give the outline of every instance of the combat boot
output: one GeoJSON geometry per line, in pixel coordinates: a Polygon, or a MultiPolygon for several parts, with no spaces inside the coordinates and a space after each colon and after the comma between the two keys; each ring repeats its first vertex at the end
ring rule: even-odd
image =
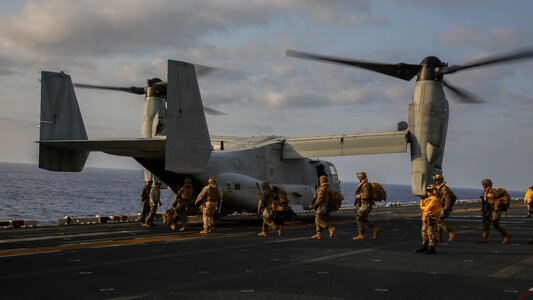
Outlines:
{"type": "Polygon", "coordinates": [[[207,234],[208,233],[208,229],[206,228],[205,228],[199,233],[203,234],[207,234]]]}
{"type": "Polygon", "coordinates": [[[331,226],[328,228],[329,234],[329,238],[332,238],[336,229],[335,227],[331,226]]]}
{"type": "Polygon", "coordinates": [[[185,230],[186,229],[186,225],[182,225],[180,229],[179,230],[180,232],[185,230]]]}
{"type": "Polygon", "coordinates": [[[310,238],[314,239],[318,239],[320,240],[322,236],[321,237],[321,232],[318,232],[310,238]]]}
{"type": "Polygon", "coordinates": [[[377,227],[376,227],[372,229],[374,234],[373,235],[373,239],[377,239],[381,231],[381,229],[377,227]]]}
{"type": "Polygon", "coordinates": [[[436,253],[435,248],[435,246],[431,246],[427,249],[428,250],[424,252],[427,254],[434,254],[436,253]]]}
{"type": "Polygon", "coordinates": [[[424,252],[428,251],[428,242],[425,242],[422,247],[415,249],[415,252],[424,252]]]}
{"type": "Polygon", "coordinates": [[[171,230],[175,231],[176,229],[176,225],[175,224],[171,224],[170,227],[171,230]]]}
{"type": "Polygon", "coordinates": [[[502,244],[507,244],[509,241],[511,237],[510,233],[509,235],[508,233],[504,238],[502,242],[502,244]]]}
{"type": "Polygon", "coordinates": [[[359,234],[358,236],[354,237],[353,238],[354,241],[360,240],[364,240],[364,238],[365,238],[363,234],[359,234]]]}
{"type": "Polygon", "coordinates": [[[262,232],[257,235],[259,236],[266,237],[267,235],[268,234],[264,231],[262,231],[262,232]]]}
{"type": "Polygon", "coordinates": [[[279,226],[278,229],[278,236],[280,236],[281,238],[283,230],[283,226],[279,226]]]}
{"type": "Polygon", "coordinates": [[[457,233],[456,231],[452,231],[449,233],[449,237],[448,241],[451,242],[455,237],[457,233]]]}
{"type": "Polygon", "coordinates": [[[209,226],[207,230],[207,233],[211,233],[214,232],[214,226],[209,226]]]}
{"type": "Polygon", "coordinates": [[[476,243],[486,243],[488,242],[487,237],[488,237],[488,233],[484,232],[481,239],[477,240],[476,243]]]}

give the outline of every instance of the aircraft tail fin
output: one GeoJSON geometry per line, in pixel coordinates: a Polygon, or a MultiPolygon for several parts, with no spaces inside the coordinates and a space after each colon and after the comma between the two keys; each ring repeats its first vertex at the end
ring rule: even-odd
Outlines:
{"type": "Polygon", "coordinates": [[[165,170],[179,174],[199,174],[205,172],[212,149],[209,133],[200,93],[194,65],[185,62],[168,60],[167,110],[166,118],[167,132],[167,136],[165,152],[165,170]]]}
{"type": "MultiPolygon", "coordinates": [[[[41,75],[41,105],[40,128],[40,141],[61,140],[87,140],[87,135],[74,90],[70,76],[64,73],[48,72],[43,71],[41,75]]],[[[55,171],[61,171],[78,172],[82,170],[88,156],[89,152],[85,151],[67,150],[51,146],[39,145],[39,168],[55,171]]]]}

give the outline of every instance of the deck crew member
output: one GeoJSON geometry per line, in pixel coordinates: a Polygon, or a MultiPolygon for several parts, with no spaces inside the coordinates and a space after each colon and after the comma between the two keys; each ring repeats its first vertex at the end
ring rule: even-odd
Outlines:
{"type": "Polygon", "coordinates": [[[262,182],[262,190],[258,205],[258,214],[261,214],[263,218],[262,231],[257,235],[262,236],[267,236],[268,227],[271,227],[274,231],[278,231],[278,235],[281,236],[283,228],[282,225],[276,225],[274,222],[274,212],[276,204],[275,204],[273,191],[272,191],[268,182],[262,182]]]}
{"type": "Polygon", "coordinates": [[[153,221],[157,210],[158,204],[162,205],[161,201],[160,200],[160,187],[162,183],[160,180],[156,180],[150,191],[150,212],[148,216],[147,215],[146,226],[150,227],[154,226],[153,221]]]}
{"type": "Polygon", "coordinates": [[[145,179],[145,184],[142,189],[141,194],[140,200],[141,200],[143,210],[140,219],[141,225],[144,226],[146,222],[146,218],[150,211],[150,205],[149,201],[150,197],[150,192],[153,181],[152,179],[145,179]]]}
{"type": "Polygon", "coordinates": [[[533,185],[530,185],[527,192],[526,193],[524,199],[524,203],[528,205],[527,206],[528,212],[527,217],[531,217],[531,214],[533,214],[533,185]]]}
{"type": "Polygon", "coordinates": [[[444,220],[444,219],[448,218],[449,214],[452,212],[452,208],[455,201],[455,196],[453,192],[446,184],[442,175],[438,174],[433,176],[434,181],[435,180],[437,192],[437,196],[442,207],[442,211],[440,216],[437,220],[438,231],[437,234],[437,240],[441,242],[440,236],[443,229],[450,235],[448,241],[451,242],[456,235],[456,231],[451,228],[444,220]]]}
{"type": "Polygon", "coordinates": [[[438,193],[436,187],[433,185],[429,185],[426,189],[427,197],[420,200],[420,207],[422,211],[422,230],[421,228],[422,244],[423,244],[421,248],[416,249],[416,252],[424,252],[427,254],[434,254],[436,253],[435,249],[437,241],[436,237],[438,228],[437,222],[441,215],[442,207],[439,200],[437,196],[438,193]]]}
{"type": "Polygon", "coordinates": [[[329,237],[332,238],[335,231],[335,227],[328,225],[326,220],[328,215],[328,205],[331,200],[331,190],[328,183],[327,176],[323,175],[319,178],[320,185],[316,191],[314,197],[314,201],[311,207],[316,213],[315,220],[316,230],[316,234],[311,237],[313,239],[321,239],[322,237],[321,232],[323,228],[327,228],[329,232],[329,237]]]}
{"type": "Polygon", "coordinates": [[[354,204],[356,209],[359,209],[357,214],[356,223],[357,221],[359,235],[354,237],[353,236],[353,240],[364,240],[364,227],[367,226],[373,231],[373,238],[377,239],[381,230],[381,229],[376,226],[368,220],[368,216],[371,211],[374,204],[373,197],[372,185],[368,181],[367,176],[365,172],[360,172],[356,174],[360,182],[355,191],[355,202],[354,204]]]}
{"type": "Polygon", "coordinates": [[[503,235],[504,237],[502,244],[506,244],[509,242],[511,235],[506,232],[501,226],[499,222],[501,215],[501,211],[499,207],[499,202],[496,196],[492,187],[492,181],[489,179],[483,179],[481,183],[483,188],[482,211],[483,225],[483,229],[482,238],[476,241],[478,243],[487,243],[487,238],[489,233],[490,225],[491,225],[503,235]]]}
{"type": "Polygon", "coordinates": [[[176,230],[177,221],[181,221],[181,227],[178,231],[184,231],[186,227],[188,220],[188,213],[190,207],[194,201],[194,190],[192,184],[191,178],[186,178],[182,187],[178,191],[176,195],[175,201],[173,202],[173,206],[176,210],[177,216],[169,227],[173,230],[176,230]]]}
{"type": "Polygon", "coordinates": [[[210,177],[208,181],[208,185],[204,187],[198,196],[195,202],[195,206],[203,203],[202,213],[203,215],[203,230],[199,233],[205,234],[210,233],[214,231],[214,219],[213,217],[218,208],[219,203],[223,200],[223,193],[216,183],[215,177],[210,177]]]}

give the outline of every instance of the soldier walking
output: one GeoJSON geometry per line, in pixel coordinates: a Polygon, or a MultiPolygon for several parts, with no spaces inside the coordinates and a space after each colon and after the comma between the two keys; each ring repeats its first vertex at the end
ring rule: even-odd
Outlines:
{"type": "Polygon", "coordinates": [[[156,180],[150,191],[150,212],[147,218],[145,226],[150,227],[154,226],[153,221],[157,210],[158,204],[162,205],[161,201],[160,200],[160,187],[162,183],[160,180],[156,180]]]}
{"type": "Polygon", "coordinates": [[[190,178],[186,178],[182,187],[177,192],[175,200],[172,206],[176,209],[177,217],[173,221],[170,226],[171,230],[176,230],[177,221],[181,221],[181,226],[179,231],[184,231],[186,227],[188,220],[188,215],[189,209],[192,204],[194,200],[194,190],[192,186],[192,182],[190,178]]]}
{"type": "Polygon", "coordinates": [[[328,205],[331,200],[331,190],[328,183],[327,176],[323,175],[319,178],[320,185],[316,191],[314,196],[314,200],[312,208],[316,213],[315,220],[316,230],[316,234],[311,237],[313,239],[321,239],[322,237],[321,231],[324,228],[328,229],[329,233],[329,237],[332,238],[335,231],[335,227],[328,225],[326,220],[328,215],[328,205]]]}
{"type": "Polygon", "coordinates": [[[501,215],[500,204],[494,189],[492,187],[492,181],[489,179],[483,179],[481,183],[483,188],[482,208],[483,228],[482,238],[476,241],[476,243],[487,243],[487,238],[489,233],[490,225],[491,225],[503,235],[504,237],[502,244],[506,244],[509,242],[511,235],[506,232],[501,226],[499,222],[501,215]]]}
{"type": "Polygon", "coordinates": [[[531,214],[533,214],[533,185],[530,185],[527,192],[526,193],[524,199],[524,203],[527,204],[527,208],[528,212],[527,217],[531,217],[531,214]]]}
{"type": "Polygon", "coordinates": [[[435,180],[437,192],[437,196],[442,207],[441,213],[437,221],[438,230],[437,235],[437,240],[441,242],[441,233],[444,229],[449,235],[448,241],[451,242],[456,235],[456,231],[451,228],[444,220],[449,217],[449,215],[452,211],[453,205],[456,199],[455,195],[451,189],[447,186],[442,175],[438,174],[433,176],[434,181],[435,180]]]}
{"type": "Polygon", "coordinates": [[[437,231],[439,227],[437,224],[439,218],[440,218],[442,207],[439,200],[437,196],[437,188],[433,185],[429,185],[426,189],[427,197],[421,199],[420,203],[420,207],[422,210],[422,230],[421,228],[422,244],[423,244],[421,248],[416,249],[416,252],[424,252],[427,254],[434,254],[436,253],[435,249],[437,241],[437,231]]]}
{"type": "Polygon", "coordinates": [[[215,177],[210,177],[208,181],[208,185],[204,187],[198,196],[195,202],[195,206],[203,203],[202,213],[203,215],[203,230],[199,233],[205,234],[210,233],[214,231],[214,219],[213,217],[218,208],[219,202],[221,202],[223,198],[223,194],[221,190],[218,186],[216,182],[215,177]]]}
{"type": "Polygon", "coordinates": [[[368,181],[367,176],[365,172],[360,172],[356,174],[360,182],[355,191],[355,200],[354,204],[356,209],[359,209],[357,214],[356,223],[357,221],[359,235],[354,237],[353,236],[353,240],[364,240],[364,227],[367,226],[373,231],[373,237],[375,240],[379,236],[381,229],[376,226],[368,220],[368,216],[371,211],[374,204],[373,197],[372,185],[368,181]]]}
{"type": "Polygon", "coordinates": [[[260,198],[258,205],[258,214],[261,214],[263,218],[262,231],[257,235],[262,236],[267,236],[268,227],[270,227],[275,231],[277,231],[279,236],[283,235],[282,234],[283,226],[279,224],[279,226],[274,223],[274,211],[276,204],[275,204],[273,191],[272,191],[268,182],[262,182],[262,190],[260,198]]]}
{"type": "Polygon", "coordinates": [[[142,189],[140,198],[142,205],[143,208],[142,213],[140,218],[141,226],[145,226],[146,222],[146,218],[150,211],[150,193],[151,187],[153,183],[152,179],[145,179],[145,184],[142,189]]]}

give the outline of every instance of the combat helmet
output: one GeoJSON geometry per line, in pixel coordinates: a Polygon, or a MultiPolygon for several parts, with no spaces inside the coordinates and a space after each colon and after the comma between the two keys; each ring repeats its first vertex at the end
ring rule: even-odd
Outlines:
{"type": "Polygon", "coordinates": [[[485,186],[492,186],[492,181],[489,179],[483,179],[481,182],[482,185],[485,186]]]}
{"type": "Polygon", "coordinates": [[[190,178],[186,178],[184,181],[184,183],[192,183],[192,180],[190,178]]]}
{"type": "Polygon", "coordinates": [[[210,183],[215,182],[216,184],[216,180],[215,177],[211,176],[210,178],[209,176],[208,182],[210,183]]]}
{"type": "Polygon", "coordinates": [[[270,186],[268,182],[264,181],[265,182],[262,182],[261,186],[263,189],[270,188],[270,186]]]}
{"type": "Polygon", "coordinates": [[[323,176],[320,176],[319,180],[321,184],[323,183],[327,183],[328,181],[327,176],[325,175],[321,175],[323,176]]]}
{"type": "Polygon", "coordinates": [[[357,178],[364,179],[368,178],[367,177],[366,173],[364,172],[360,172],[356,173],[357,178]]]}
{"type": "Polygon", "coordinates": [[[444,181],[444,177],[440,174],[435,174],[433,177],[434,180],[437,181],[444,181]]]}

